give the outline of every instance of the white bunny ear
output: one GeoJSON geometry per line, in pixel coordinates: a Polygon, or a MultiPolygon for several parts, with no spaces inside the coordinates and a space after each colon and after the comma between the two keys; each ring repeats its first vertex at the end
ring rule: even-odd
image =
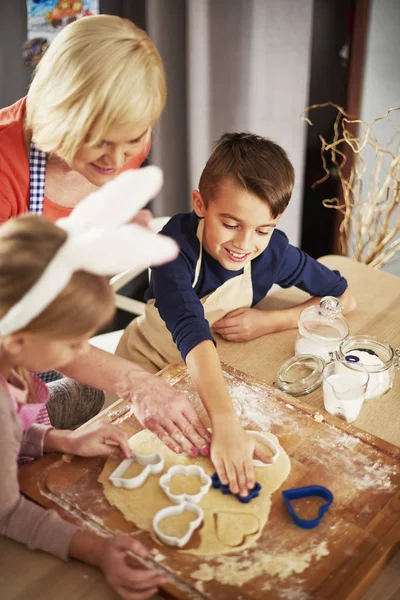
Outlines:
{"type": "Polygon", "coordinates": [[[134,268],[139,272],[151,265],[161,264],[172,260],[177,256],[179,249],[176,243],[170,238],[157,234],[132,223],[110,231],[104,228],[90,229],[86,232],[76,235],[70,236],[49,264],[40,278],[17,304],[12,307],[0,321],[0,335],[7,335],[24,327],[46,308],[57,296],[68,283],[75,271],[84,270],[99,275],[110,275],[134,268]]]}
{"type": "Polygon", "coordinates": [[[119,226],[131,220],[138,211],[159,193],[163,182],[163,175],[161,169],[155,166],[150,166],[139,169],[132,169],[122,173],[113,180],[91,194],[75,207],[70,216],[57,221],[57,225],[70,232],[85,231],[89,227],[97,226],[110,228],[119,226]]]}
{"type": "Polygon", "coordinates": [[[75,239],[68,254],[74,253],[71,266],[74,271],[80,269],[101,275],[112,275],[130,269],[140,272],[152,265],[159,265],[172,260],[178,255],[179,249],[174,240],[165,236],[156,234],[149,230],[134,224],[129,224],[113,230],[93,230],[75,239]]]}

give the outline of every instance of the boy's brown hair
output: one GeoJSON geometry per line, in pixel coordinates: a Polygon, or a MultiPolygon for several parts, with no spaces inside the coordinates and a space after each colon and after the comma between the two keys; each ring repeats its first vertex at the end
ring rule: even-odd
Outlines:
{"type": "Polygon", "coordinates": [[[226,133],[215,143],[213,152],[208,160],[200,178],[199,191],[206,206],[213,200],[218,187],[223,179],[229,178],[247,191],[255,195],[268,203],[273,218],[277,217],[284,212],[289,202],[294,184],[294,169],[286,153],[281,146],[263,137],[248,133],[226,133]]]}

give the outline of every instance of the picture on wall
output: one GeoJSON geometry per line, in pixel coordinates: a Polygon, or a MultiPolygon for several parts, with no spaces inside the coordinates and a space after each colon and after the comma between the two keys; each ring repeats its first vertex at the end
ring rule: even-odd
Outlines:
{"type": "Polygon", "coordinates": [[[53,39],[59,30],[67,24],[85,16],[88,16],[99,13],[99,0],[27,0],[27,4],[28,40],[35,38],[42,37],[46,38],[49,42],[53,39]]]}
{"type": "Polygon", "coordinates": [[[74,21],[83,17],[99,14],[99,0],[26,0],[27,10],[27,40],[23,47],[23,58],[27,66],[35,66],[40,60],[52,40],[64,26],[74,21]]]}

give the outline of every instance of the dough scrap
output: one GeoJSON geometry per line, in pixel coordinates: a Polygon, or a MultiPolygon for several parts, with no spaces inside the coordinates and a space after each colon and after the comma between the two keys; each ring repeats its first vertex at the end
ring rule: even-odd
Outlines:
{"type": "MultiPolygon", "coordinates": [[[[256,481],[263,485],[259,497],[246,504],[240,503],[234,495],[223,495],[221,491],[211,488],[210,492],[198,503],[204,512],[204,522],[202,527],[196,531],[187,546],[179,551],[199,555],[217,555],[241,551],[255,542],[260,536],[267,521],[271,505],[271,494],[280,488],[290,472],[290,459],[282,448],[280,456],[274,465],[266,467],[256,467],[255,472],[256,481]],[[236,523],[234,527],[226,526],[230,515],[230,523],[236,523]]],[[[158,483],[160,475],[151,475],[142,487],[131,490],[114,487],[109,480],[109,476],[121,461],[118,457],[111,456],[107,461],[98,480],[103,486],[105,495],[109,503],[119,509],[126,519],[133,522],[141,529],[153,533],[152,522],[155,513],[172,504],[163,492],[158,483]]],[[[165,461],[164,473],[172,466],[177,464],[186,465],[196,464],[204,468],[205,472],[211,476],[216,471],[208,457],[191,458],[187,456],[177,455],[170,450],[150,431],[145,430],[138,433],[129,440],[130,447],[138,454],[149,454],[157,451],[163,453],[165,461]]],[[[272,440],[279,443],[273,434],[268,433],[272,440]]],[[[187,491],[183,487],[179,493],[187,491]]]]}

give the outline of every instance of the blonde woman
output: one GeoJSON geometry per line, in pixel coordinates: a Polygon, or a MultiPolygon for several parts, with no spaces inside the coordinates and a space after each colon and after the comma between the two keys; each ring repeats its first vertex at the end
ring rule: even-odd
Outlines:
{"type": "MultiPolygon", "coordinates": [[[[162,112],[166,99],[166,85],[162,61],[154,45],[145,33],[128,20],[103,15],[84,18],[71,24],[58,34],[38,66],[27,97],[0,111],[0,223],[27,211],[42,214],[52,221],[68,216],[72,209],[91,192],[111,180],[122,170],[139,167],[150,150],[152,128],[162,112]]],[[[63,373],[80,382],[131,399],[135,407],[135,414],[141,423],[152,430],[175,452],[208,453],[208,436],[184,395],[178,394],[158,379],[151,377],[137,366],[93,347],[86,355],[63,367],[63,373]]],[[[139,213],[135,222],[146,220],[146,214],[139,213]]]]}

